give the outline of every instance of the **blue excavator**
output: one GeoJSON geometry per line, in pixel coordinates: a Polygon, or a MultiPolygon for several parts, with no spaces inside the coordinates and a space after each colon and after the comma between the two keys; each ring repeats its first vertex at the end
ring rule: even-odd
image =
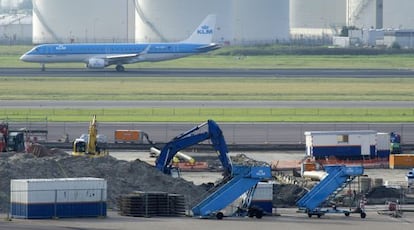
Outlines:
{"type": "MultiPolygon", "coordinates": [[[[220,211],[228,206],[245,193],[252,194],[254,189],[260,181],[271,179],[271,170],[269,166],[257,166],[233,165],[228,154],[228,149],[222,131],[216,123],[212,120],[207,121],[175,137],[163,147],[156,161],[156,168],[166,174],[172,174],[175,170],[171,164],[172,159],[179,151],[209,139],[213,147],[216,151],[223,167],[223,173],[224,179],[219,185],[215,187],[214,191],[194,205],[192,209],[193,216],[203,218],[208,218],[215,217],[221,220],[225,215],[220,211]],[[199,130],[207,125],[207,131],[203,132],[199,130]]],[[[237,216],[247,215],[253,217],[262,218],[263,212],[255,207],[250,207],[246,205],[245,211],[238,211],[237,216]]]]}
{"type": "Polygon", "coordinates": [[[213,148],[217,151],[219,159],[224,169],[224,175],[227,176],[231,174],[233,167],[230,159],[228,155],[228,149],[223,135],[221,130],[217,124],[213,120],[209,120],[175,137],[163,147],[156,161],[156,168],[166,174],[170,175],[177,170],[172,166],[171,162],[174,157],[179,151],[202,142],[206,140],[211,140],[213,148]],[[208,131],[195,134],[198,130],[208,125],[208,131]]]}

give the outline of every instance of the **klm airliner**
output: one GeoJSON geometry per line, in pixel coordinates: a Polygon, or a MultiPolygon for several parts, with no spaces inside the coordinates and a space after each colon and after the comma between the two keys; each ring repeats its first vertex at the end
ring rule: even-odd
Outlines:
{"type": "Polygon", "coordinates": [[[126,70],[123,65],[140,62],[155,62],[176,59],[188,56],[212,51],[221,48],[218,44],[212,42],[216,19],[216,15],[208,15],[190,37],[183,41],[172,43],[158,43],[136,44],[123,43],[103,44],[46,44],[37,46],[32,49],[20,57],[20,61],[40,63],[44,72],[45,68],[45,63],[51,63],[80,62],[85,63],[87,68],[94,69],[102,69],[108,66],[115,65],[118,72],[126,70]]]}

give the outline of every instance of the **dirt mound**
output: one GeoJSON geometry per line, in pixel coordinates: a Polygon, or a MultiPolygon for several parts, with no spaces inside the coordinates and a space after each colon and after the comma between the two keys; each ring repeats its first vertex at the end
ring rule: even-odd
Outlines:
{"type": "Polygon", "coordinates": [[[179,178],[173,178],[160,172],[153,167],[146,163],[138,160],[130,162],[116,159],[110,156],[96,158],[82,157],[73,157],[55,150],[55,154],[46,157],[38,158],[30,154],[5,154],[0,156],[0,174],[2,178],[0,181],[0,211],[6,211],[9,205],[10,183],[10,179],[51,178],[84,177],[91,177],[106,178],[108,185],[108,207],[112,208],[116,208],[116,201],[121,194],[126,194],[135,191],[156,191],[183,194],[188,204],[199,198],[206,191],[201,187],[197,186],[192,183],[179,178]]]}
{"type": "MultiPolygon", "coordinates": [[[[256,166],[269,166],[269,164],[265,162],[262,161],[258,161],[254,159],[250,158],[244,154],[238,154],[234,156],[230,156],[233,165],[237,165],[256,166]]],[[[211,170],[222,170],[223,166],[219,159],[213,153],[211,156],[200,160],[208,162],[209,168],[211,170]]]]}
{"type": "Polygon", "coordinates": [[[380,187],[376,187],[369,191],[366,196],[368,198],[397,198],[397,199],[402,197],[401,191],[395,188],[388,188],[384,186],[378,186],[380,187]]]}
{"type": "Polygon", "coordinates": [[[273,187],[273,206],[276,207],[291,207],[296,206],[296,201],[300,199],[307,191],[303,188],[298,185],[290,184],[274,184],[273,187]]]}

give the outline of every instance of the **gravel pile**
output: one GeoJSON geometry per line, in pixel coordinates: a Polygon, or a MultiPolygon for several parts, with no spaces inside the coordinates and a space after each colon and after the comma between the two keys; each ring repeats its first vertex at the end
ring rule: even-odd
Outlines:
{"type": "Polygon", "coordinates": [[[298,201],[301,197],[307,193],[307,191],[303,188],[297,185],[289,184],[274,184],[273,187],[273,206],[281,208],[286,207],[292,207],[296,206],[296,201],[298,201]]]}

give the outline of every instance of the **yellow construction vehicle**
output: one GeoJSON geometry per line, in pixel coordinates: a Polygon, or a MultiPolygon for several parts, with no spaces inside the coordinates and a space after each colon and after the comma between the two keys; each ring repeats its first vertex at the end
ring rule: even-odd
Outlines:
{"type": "Polygon", "coordinates": [[[89,131],[87,135],[85,134],[81,135],[81,137],[76,139],[73,143],[73,150],[72,155],[77,156],[85,156],[97,157],[104,156],[108,155],[108,150],[107,152],[106,145],[107,143],[106,138],[97,134],[97,132],[96,115],[94,115],[92,120],[90,123],[89,127],[89,131]]]}

